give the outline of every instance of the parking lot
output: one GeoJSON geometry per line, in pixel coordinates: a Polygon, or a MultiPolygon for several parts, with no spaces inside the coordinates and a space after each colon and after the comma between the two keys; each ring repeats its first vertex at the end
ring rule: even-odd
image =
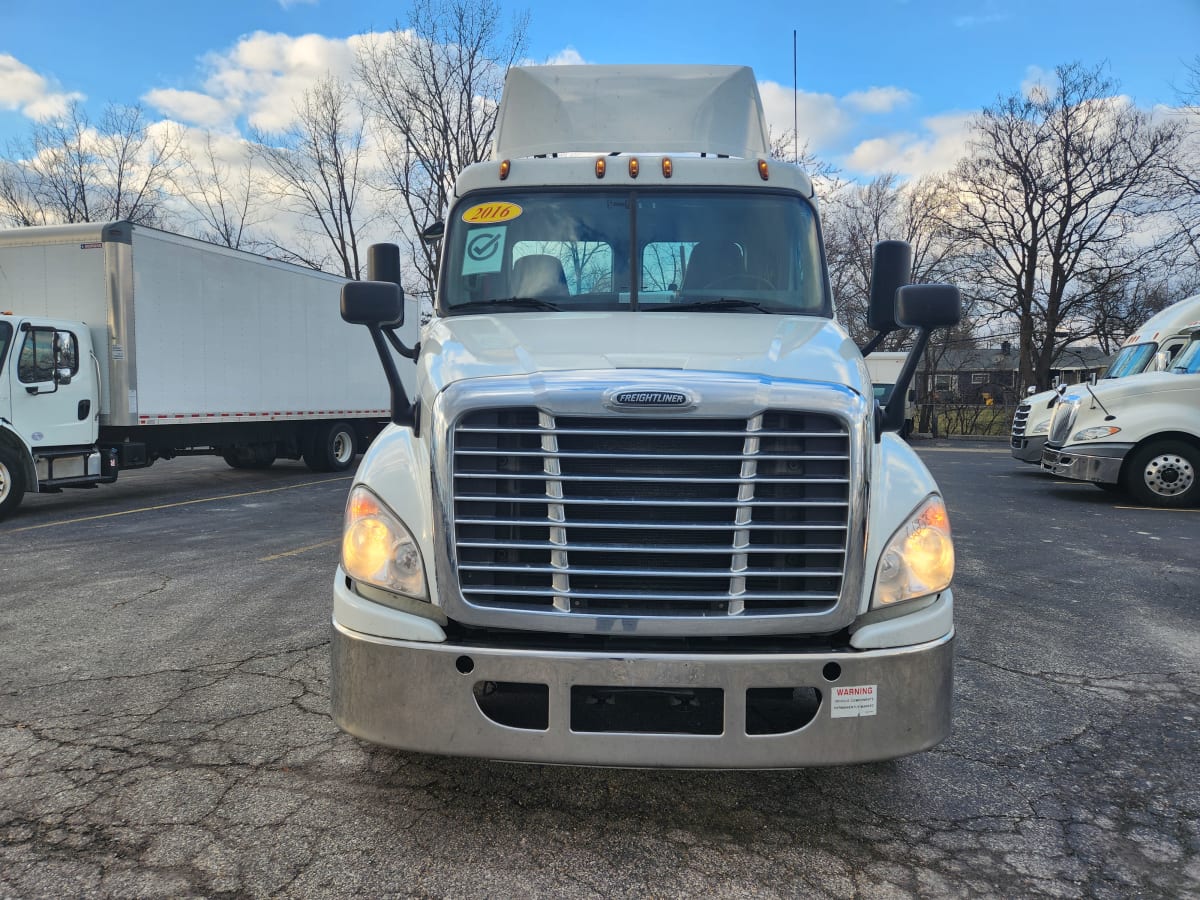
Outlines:
{"type": "Polygon", "coordinates": [[[294,462],[255,473],[202,457],[163,462],[102,489],[31,498],[0,529],[0,897],[132,896],[743,897],[1200,897],[1200,512],[1141,509],[1089,485],[1059,482],[1011,459],[1004,443],[921,442],[918,449],[946,493],[958,552],[955,734],[933,751],[885,764],[785,772],[631,771],[528,766],[420,756],[373,747],[339,733],[327,715],[329,595],[349,475],[316,475],[294,462]]]}

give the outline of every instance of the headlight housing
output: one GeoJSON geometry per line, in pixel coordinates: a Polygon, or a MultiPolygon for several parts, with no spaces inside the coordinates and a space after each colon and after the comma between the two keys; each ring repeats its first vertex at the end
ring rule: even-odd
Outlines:
{"type": "Polygon", "coordinates": [[[1035,425],[1027,431],[1027,436],[1038,436],[1048,434],[1051,420],[1050,418],[1046,418],[1035,425]]]}
{"type": "Polygon", "coordinates": [[[429,600],[423,562],[416,540],[400,520],[368,489],[360,485],[352,490],[347,501],[342,542],[342,567],[351,578],[382,589],[420,600],[429,600]]]}
{"type": "Polygon", "coordinates": [[[1076,441],[1089,441],[1102,439],[1117,434],[1121,429],[1115,426],[1097,426],[1084,429],[1076,433],[1071,440],[1076,441]]]}
{"type": "Polygon", "coordinates": [[[892,536],[880,558],[876,576],[873,606],[884,606],[937,593],[949,586],[954,572],[954,549],[945,505],[941,497],[931,496],[918,507],[903,526],[892,536]]]}

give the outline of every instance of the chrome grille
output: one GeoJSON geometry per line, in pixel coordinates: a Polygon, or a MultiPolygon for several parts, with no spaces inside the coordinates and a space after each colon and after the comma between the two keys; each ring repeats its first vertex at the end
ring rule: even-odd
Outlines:
{"type": "Polygon", "coordinates": [[[1031,405],[1027,402],[1022,402],[1018,406],[1015,412],[1011,430],[1012,438],[1017,441],[1025,436],[1028,426],[1028,421],[1031,411],[1031,405]]]}
{"type": "Polygon", "coordinates": [[[843,421],[824,413],[769,411],[748,419],[557,416],[532,408],[478,410],[461,417],[454,430],[453,461],[454,554],[461,590],[467,602],[478,607],[604,615],[704,616],[821,613],[837,606],[846,566],[850,488],[850,437],[843,421]]]}

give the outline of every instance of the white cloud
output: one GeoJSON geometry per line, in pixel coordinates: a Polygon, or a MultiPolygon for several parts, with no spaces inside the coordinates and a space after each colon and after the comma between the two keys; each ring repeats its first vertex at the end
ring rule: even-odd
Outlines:
{"type": "Polygon", "coordinates": [[[215,128],[230,123],[237,115],[236,105],[225,102],[206,94],[196,92],[171,89],[156,89],[145,94],[143,99],[164,114],[181,122],[206,128],[215,128]]]}
{"type": "Polygon", "coordinates": [[[1025,76],[1022,81],[1020,87],[1023,96],[1030,100],[1041,101],[1047,98],[1058,86],[1056,74],[1051,70],[1046,70],[1036,65],[1029,65],[1026,69],[1025,76]]]}
{"type": "Polygon", "coordinates": [[[11,55],[0,53],[0,108],[19,111],[31,119],[42,121],[62,115],[73,100],[83,101],[86,95],[76,92],[63,92],[58,86],[11,55]]]}
{"type": "Polygon", "coordinates": [[[947,113],[922,120],[923,132],[903,132],[865,140],[856,145],[845,161],[846,167],[851,171],[871,176],[893,171],[905,177],[917,177],[930,173],[947,171],[967,152],[971,125],[976,113],[947,113]]]}
{"type": "Polygon", "coordinates": [[[905,89],[892,86],[878,87],[874,86],[864,91],[856,91],[846,95],[843,99],[844,103],[857,111],[868,114],[879,114],[888,113],[899,107],[909,104],[913,100],[915,95],[911,92],[905,89]]]}
{"type": "Polygon", "coordinates": [[[795,93],[792,88],[768,81],[759,83],[766,119],[773,136],[777,137],[793,130],[794,108],[801,143],[808,142],[810,150],[818,153],[827,148],[850,129],[853,120],[839,105],[837,99],[830,95],[804,92],[795,93]]]}
{"type": "Polygon", "coordinates": [[[586,60],[583,57],[573,46],[567,46],[556,54],[547,59],[544,64],[547,65],[579,65],[586,64],[586,60]]]}

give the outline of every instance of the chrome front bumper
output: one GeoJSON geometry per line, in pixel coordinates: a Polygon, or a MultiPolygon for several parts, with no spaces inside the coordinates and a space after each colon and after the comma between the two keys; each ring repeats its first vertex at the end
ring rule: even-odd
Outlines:
{"type": "Polygon", "coordinates": [[[1045,435],[1030,437],[1020,437],[1013,435],[1010,441],[1011,453],[1014,458],[1021,461],[1037,465],[1041,462],[1043,451],[1046,441],[1045,435]]]}
{"type": "Polygon", "coordinates": [[[1053,474],[1068,479],[1111,484],[1119,483],[1122,464],[1126,456],[1133,448],[1133,444],[1104,444],[1092,446],[1069,446],[1058,449],[1048,446],[1044,448],[1040,467],[1053,474]]]}
{"type": "Polygon", "coordinates": [[[333,622],[331,700],[333,718],[342,730],[371,742],[414,751],[515,761],[629,767],[735,768],[783,768],[869,762],[908,755],[934,746],[950,734],[954,634],[909,648],[839,653],[785,654],[727,654],[615,653],[514,649],[389,640],[351,631],[333,622]],[[784,733],[750,733],[747,712],[757,691],[774,688],[816,689],[820,703],[808,724],[784,733]],[[608,728],[586,707],[590,704],[637,702],[664,697],[677,705],[709,706],[709,727],[699,733],[672,723],[669,703],[653,728],[608,728]],[[533,727],[508,725],[479,699],[491,687],[514,685],[534,699],[533,727]]]}

